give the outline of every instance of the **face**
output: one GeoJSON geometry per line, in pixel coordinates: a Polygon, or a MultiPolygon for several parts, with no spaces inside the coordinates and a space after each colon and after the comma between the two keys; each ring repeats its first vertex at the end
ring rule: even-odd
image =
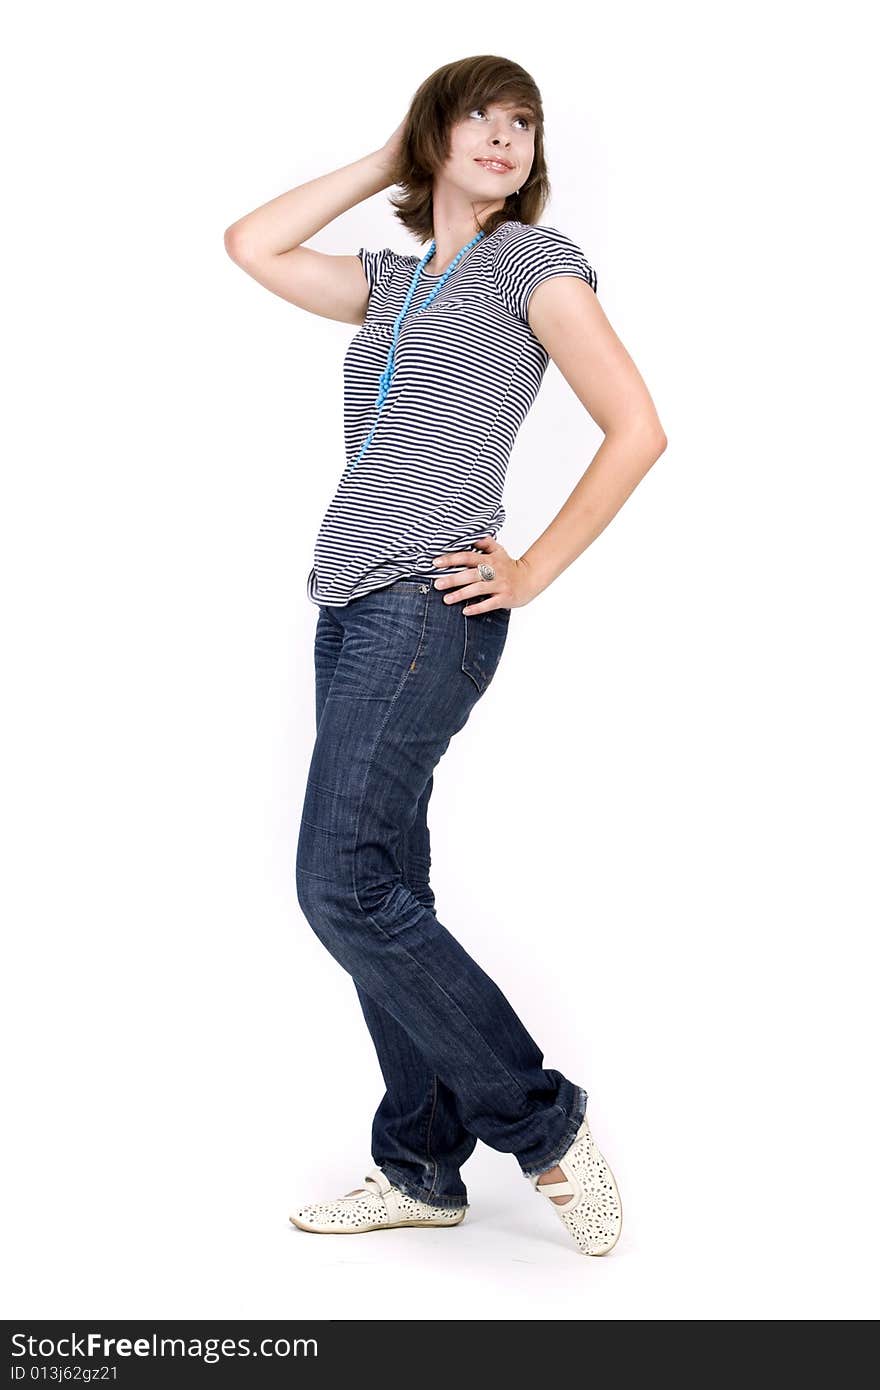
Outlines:
{"type": "Polygon", "coordinates": [[[523,186],[531,169],[534,156],[535,122],[528,110],[513,103],[499,102],[474,108],[451,128],[449,155],[442,175],[454,184],[470,199],[477,203],[494,202],[501,206],[507,197],[523,186]],[[493,167],[492,160],[501,162],[501,167],[493,167]]]}

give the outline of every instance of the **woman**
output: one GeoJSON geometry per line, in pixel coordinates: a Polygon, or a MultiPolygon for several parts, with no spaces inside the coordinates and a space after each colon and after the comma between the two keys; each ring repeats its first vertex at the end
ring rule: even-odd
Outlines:
{"type": "Polygon", "coordinates": [[[552,1203],[580,1253],[600,1255],[612,1248],[621,1232],[621,1205],[615,1179],[589,1133],[586,1089],[551,1068],[504,995],[437,917],[429,876],[428,806],[437,762],[495,676],[513,612],[541,594],[601,532],[666,446],[646,385],[598,305],[596,274],[578,245],[557,229],[536,225],[549,195],[540,92],[526,71],[503,58],[480,56],[442,66],[419,87],[405,119],[382,149],[275,198],[227,229],[226,246],[234,261],[268,289],[311,313],[359,325],[345,356],[345,468],[320,529],[305,592],[318,609],[314,652],[317,732],[305,793],[296,862],[297,899],[315,933],[353,979],[387,1087],[371,1128],[374,1166],[360,1189],[300,1207],[290,1219],[300,1229],[329,1233],[460,1224],[469,1202],[460,1170],[478,1141],[513,1156],[535,1190],[552,1203]],[[498,541],[507,458],[551,357],[606,436],[590,467],[554,521],[524,554],[514,559],[498,541]],[[302,245],[339,215],[391,184],[401,186],[394,214],[428,248],[420,256],[360,248],[357,255],[329,256],[302,245]]]}

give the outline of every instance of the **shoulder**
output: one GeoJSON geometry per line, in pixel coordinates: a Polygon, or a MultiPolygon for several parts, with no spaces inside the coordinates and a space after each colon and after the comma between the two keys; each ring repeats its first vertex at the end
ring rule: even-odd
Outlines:
{"type": "Polygon", "coordinates": [[[360,247],[356,253],[361,262],[370,292],[380,285],[386,283],[398,266],[412,259],[394,251],[387,247],[376,250],[360,247]]]}
{"type": "Polygon", "coordinates": [[[512,221],[498,228],[494,237],[493,272],[498,293],[510,312],[527,321],[528,303],[534,290],[544,279],[559,275],[570,275],[583,280],[597,292],[597,273],[579,243],[558,227],[512,221]]]}

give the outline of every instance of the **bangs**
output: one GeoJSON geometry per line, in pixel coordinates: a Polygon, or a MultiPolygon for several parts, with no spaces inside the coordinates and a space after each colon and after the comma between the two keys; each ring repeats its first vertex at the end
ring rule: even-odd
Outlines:
{"type": "Polygon", "coordinates": [[[446,84],[447,113],[451,105],[454,119],[460,119],[476,107],[497,104],[513,108],[517,114],[525,115],[538,127],[544,119],[540,94],[529,76],[516,66],[505,60],[492,57],[470,59],[453,66],[446,84]]]}

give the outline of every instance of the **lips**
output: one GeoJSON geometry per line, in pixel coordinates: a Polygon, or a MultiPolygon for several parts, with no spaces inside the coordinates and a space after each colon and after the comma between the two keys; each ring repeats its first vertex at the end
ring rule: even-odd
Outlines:
{"type": "Polygon", "coordinates": [[[476,158],[475,161],[490,168],[500,165],[504,171],[511,171],[513,166],[510,162],[502,158],[488,157],[482,158],[476,158]]]}

